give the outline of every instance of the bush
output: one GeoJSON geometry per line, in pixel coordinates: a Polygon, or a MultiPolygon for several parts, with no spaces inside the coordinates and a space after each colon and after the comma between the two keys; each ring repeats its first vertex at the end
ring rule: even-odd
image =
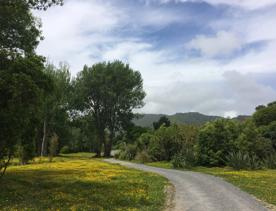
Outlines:
{"type": "Polygon", "coordinates": [[[231,153],[226,157],[226,161],[227,165],[231,167],[236,170],[245,169],[249,168],[248,167],[248,154],[244,154],[240,152],[236,152],[238,153],[231,153]]]}
{"type": "Polygon", "coordinates": [[[247,153],[237,152],[233,152],[235,153],[231,153],[227,156],[226,161],[227,165],[231,167],[236,170],[246,169],[248,170],[252,170],[261,169],[263,166],[263,162],[255,155],[250,155],[247,153]]]}
{"type": "Polygon", "coordinates": [[[120,152],[119,153],[118,158],[124,160],[133,160],[135,158],[136,154],[137,148],[135,144],[127,144],[129,145],[125,145],[124,148],[123,146],[120,152]]]}
{"type": "Polygon", "coordinates": [[[29,150],[28,146],[24,145],[26,146],[21,145],[17,145],[16,148],[15,156],[18,157],[20,164],[23,165],[27,164],[32,158],[33,160],[34,154],[33,156],[33,151],[31,150],[29,150]]]}
{"type": "Polygon", "coordinates": [[[231,120],[225,119],[221,119],[205,124],[203,128],[200,130],[198,138],[198,149],[200,164],[206,166],[225,166],[226,157],[229,153],[234,152],[236,148],[235,141],[238,137],[240,133],[240,129],[239,124],[231,120]]]}
{"type": "Polygon", "coordinates": [[[140,161],[138,162],[145,163],[150,162],[152,161],[150,156],[146,150],[144,150],[142,151],[137,153],[135,157],[135,160],[140,161]]]}
{"type": "Polygon", "coordinates": [[[70,146],[63,146],[60,151],[60,153],[65,154],[67,154],[71,152],[71,151],[69,147],[70,146]]]}
{"type": "Polygon", "coordinates": [[[189,149],[186,149],[186,150],[176,154],[173,158],[171,162],[174,168],[190,168],[196,165],[196,157],[193,150],[189,149]]]}
{"type": "Polygon", "coordinates": [[[173,125],[169,127],[167,127],[161,126],[159,129],[154,132],[150,139],[147,150],[151,156],[153,160],[157,161],[161,161],[165,160],[169,161],[172,160],[173,156],[181,152],[182,148],[187,149],[193,151],[195,145],[197,140],[198,130],[195,126],[187,125],[173,125]]]}
{"type": "Polygon", "coordinates": [[[266,156],[263,162],[264,163],[264,167],[271,169],[276,169],[276,152],[273,152],[266,156]]]}

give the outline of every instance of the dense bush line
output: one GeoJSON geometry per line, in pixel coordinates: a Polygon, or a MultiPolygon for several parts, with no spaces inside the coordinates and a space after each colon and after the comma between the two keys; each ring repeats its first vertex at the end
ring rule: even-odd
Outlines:
{"type": "Polygon", "coordinates": [[[271,103],[266,106],[259,106],[253,116],[244,122],[240,122],[236,120],[228,119],[220,119],[207,123],[200,127],[189,125],[176,125],[164,124],[156,130],[151,130],[140,135],[135,141],[130,144],[124,143],[121,147],[121,151],[116,156],[121,159],[133,160],[137,160],[141,162],[160,161],[169,161],[177,168],[188,168],[199,165],[202,166],[229,166],[235,169],[249,169],[276,168],[276,146],[275,142],[276,138],[276,103],[271,103]]]}

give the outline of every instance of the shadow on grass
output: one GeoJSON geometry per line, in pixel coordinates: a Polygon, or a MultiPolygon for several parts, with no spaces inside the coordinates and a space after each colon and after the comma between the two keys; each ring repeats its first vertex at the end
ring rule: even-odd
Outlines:
{"type": "Polygon", "coordinates": [[[0,184],[0,210],[57,210],[68,210],[72,209],[81,210],[114,210],[118,209],[125,210],[129,208],[133,208],[140,209],[145,206],[152,206],[153,202],[144,195],[134,194],[128,194],[134,189],[142,185],[136,181],[134,177],[132,181],[128,181],[125,177],[116,176],[114,179],[108,180],[92,181],[86,178],[85,177],[85,172],[76,170],[42,170],[18,170],[14,172],[8,172],[7,174],[2,180],[0,184]]]}

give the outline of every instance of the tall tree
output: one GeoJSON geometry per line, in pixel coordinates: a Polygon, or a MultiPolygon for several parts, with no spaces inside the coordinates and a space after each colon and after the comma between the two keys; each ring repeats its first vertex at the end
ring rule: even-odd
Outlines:
{"type": "Polygon", "coordinates": [[[44,60],[45,59],[35,54],[35,49],[42,38],[40,28],[41,24],[32,14],[31,9],[45,9],[54,4],[61,4],[62,0],[0,0],[0,90],[0,175],[4,174],[10,159],[14,152],[15,145],[20,142],[24,150],[30,146],[28,142],[32,140],[35,133],[35,124],[39,111],[42,93],[51,90],[50,79],[42,72],[44,60]]]}
{"type": "Polygon", "coordinates": [[[41,146],[41,156],[45,156],[47,153],[47,140],[55,134],[60,137],[60,143],[63,137],[61,133],[66,133],[66,126],[68,126],[68,119],[69,117],[67,112],[68,108],[69,95],[70,89],[70,80],[71,78],[68,65],[61,63],[58,69],[53,64],[47,64],[44,71],[47,76],[52,79],[53,85],[53,90],[51,94],[47,94],[44,96],[43,111],[43,136],[41,146]]]}
{"type": "Polygon", "coordinates": [[[131,69],[128,65],[116,60],[115,62],[105,62],[96,64],[91,67],[85,66],[82,72],[80,72],[76,80],[76,87],[77,95],[82,98],[80,107],[88,112],[91,112],[94,118],[98,139],[98,147],[97,154],[100,155],[101,144],[104,144],[104,156],[110,156],[113,142],[116,132],[120,130],[125,122],[130,121],[134,116],[133,109],[143,107],[143,100],[145,96],[145,92],[143,90],[143,81],[140,73],[131,69]],[[108,135],[108,138],[105,138],[105,131],[108,135]]]}
{"type": "Polygon", "coordinates": [[[36,127],[35,123],[40,115],[41,101],[41,97],[45,91],[51,91],[51,80],[42,72],[43,66],[41,59],[36,56],[23,58],[19,57],[13,60],[7,60],[5,65],[2,65],[0,71],[0,119],[0,160],[3,173],[8,163],[4,162],[6,157],[8,161],[14,152],[14,146],[20,141],[23,146],[27,146],[27,141],[32,141],[33,137],[31,134],[35,135],[35,133],[29,133],[30,128],[34,131],[36,127]]]}

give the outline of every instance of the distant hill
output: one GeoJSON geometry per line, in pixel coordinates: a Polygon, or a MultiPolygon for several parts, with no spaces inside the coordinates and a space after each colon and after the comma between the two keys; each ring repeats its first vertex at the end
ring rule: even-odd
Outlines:
{"type": "Polygon", "coordinates": [[[246,115],[240,115],[238,116],[233,118],[233,120],[237,120],[243,122],[250,118],[252,116],[246,115]]]}
{"type": "Polygon", "coordinates": [[[206,123],[206,122],[221,118],[223,117],[218,116],[210,116],[206,115],[196,112],[190,112],[186,113],[177,113],[173,115],[155,114],[143,114],[142,117],[133,121],[136,125],[144,127],[152,127],[152,123],[156,121],[158,121],[161,116],[167,116],[170,120],[172,123],[183,124],[191,124],[200,125],[206,123]]]}

